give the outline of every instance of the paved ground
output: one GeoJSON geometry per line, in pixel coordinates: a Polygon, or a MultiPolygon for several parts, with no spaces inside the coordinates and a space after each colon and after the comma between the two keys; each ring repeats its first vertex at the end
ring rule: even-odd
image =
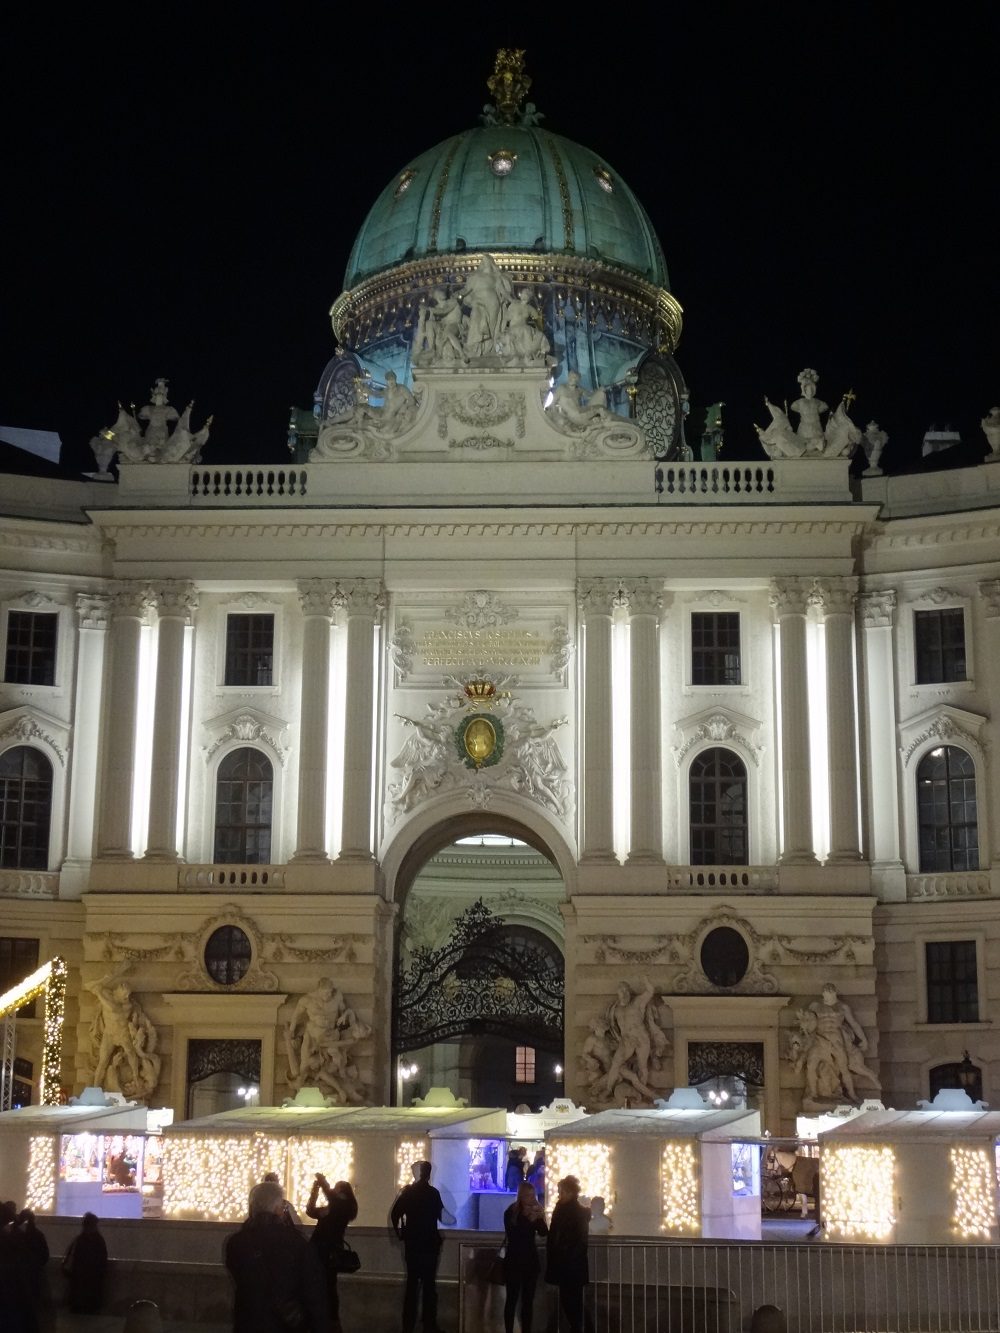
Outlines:
{"type": "MultiPolygon", "coordinates": [[[[50,1333],[123,1333],[125,1317],[121,1315],[85,1315],[73,1314],[66,1311],[57,1311],[54,1327],[50,1324],[50,1333]]],[[[162,1320],[162,1333],[231,1333],[231,1325],[214,1323],[196,1323],[188,1321],[174,1321],[162,1320]]]]}

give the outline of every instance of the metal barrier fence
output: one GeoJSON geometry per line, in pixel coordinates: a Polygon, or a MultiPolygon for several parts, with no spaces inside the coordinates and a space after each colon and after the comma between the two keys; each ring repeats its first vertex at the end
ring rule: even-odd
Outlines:
{"type": "MultiPolygon", "coordinates": [[[[587,1333],[746,1333],[759,1306],[774,1305],[782,1312],[787,1333],[998,1333],[1000,1329],[1000,1246],[853,1246],[822,1242],[791,1244],[652,1241],[590,1243],[591,1284],[585,1291],[587,1333]]],[[[489,1282],[489,1268],[497,1248],[462,1245],[460,1261],[460,1333],[503,1333],[504,1287],[489,1282]]],[[[544,1286],[544,1269],[536,1292],[534,1328],[540,1333],[555,1333],[559,1328],[556,1288],[544,1286]]]]}

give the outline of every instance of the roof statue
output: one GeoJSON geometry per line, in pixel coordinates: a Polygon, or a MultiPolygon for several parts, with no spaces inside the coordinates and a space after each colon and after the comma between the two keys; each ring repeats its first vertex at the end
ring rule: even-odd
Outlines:
{"type": "MultiPolygon", "coordinates": [[[[525,100],[531,86],[531,80],[524,71],[524,49],[499,49],[495,59],[494,72],[487,81],[487,86],[493,98],[493,105],[488,104],[484,109],[484,119],[491,116],[494,120],[486,122],[512,125],[518,122],[521,105],[525,100]]],[[[534,113],[534,105],[528,104],[528,113],[534,113]]]]}
{"type": "Polygon", "coordinates": [[[867,466],[864,476],[877,476],[882,474],[880,463],[881,456],[889,437],[887,433],[879,427],[875,420],[869,422],[863,434],[861,443],[867,462],[867,466]]]}
{"type": "Polygon", "coordinates": [[[138,412],[126,410],[119,401],[118,416],[113,426],[103,429],[89,441],[99,467],[98,478],[106,478],[116,454],[120,462],[135,463],[196,463],[200,461],[201,450],[208,439],[212,416],[198,432],[191,431],[190,416],[194,405],[191,401],[180,415],[168,401],[168,380],[159,376],[150,391],[150,402],[138,412]]]}
{"type": "Polygon", "coordinates": [[[994,461],[1000,458],[1000,406],[994,406],[981,421],[981,427],[987,439],[991,452],[986,461],[994,461]]]}
{"type": "Polygon", "coordinates": [[[821,419],[829,405],[816,397],[817,371],[807,368],[799,373],[800,397],[791,404],[791,410],[799,416],[798,429],[793,429],[787,414],[787,402],[783,411],[765,396],[765,403],[771,415],[771,422],[766,428],[756,427],[762,448],[770,458],[830,458],[849,457],[862,439],[862,432],[849,418],[846,405],[856,396],[849,390],[824,425],[821,419]]]}

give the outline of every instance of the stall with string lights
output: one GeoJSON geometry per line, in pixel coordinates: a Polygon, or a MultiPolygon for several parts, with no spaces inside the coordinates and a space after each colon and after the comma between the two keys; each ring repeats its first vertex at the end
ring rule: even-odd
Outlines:
{"type": "Polygon", "coordinates": [[[40,997],[44,997],[43,1044],[40,1086],[40,1100],[43,1105],[57,1105],[61,1100],[61,1066],[67,966],[63,958],[56,956],[42,965],[21,982],[0,996],[0,1112],[11,1110],[16,1046],[16,1016],[19,1009],[40,997]]]}

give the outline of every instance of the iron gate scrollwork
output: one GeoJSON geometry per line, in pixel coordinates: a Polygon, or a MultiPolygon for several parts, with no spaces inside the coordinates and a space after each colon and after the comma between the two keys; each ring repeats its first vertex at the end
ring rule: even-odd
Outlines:
{"type": "Polygon", "coordinates": [[[562,1043],[565,968],[556,946],[535,930],[509,926],[479,900],[460,914],[446,943],[437,949],[418,949],[408,964],[399,966],[394,1005],[394,1046],[397,1052],[413,1050],[463,1035],[484,1033],[525,1039],[536,1044],[562,1043]]]}
{"type": "Polygon", "coordinates": [[[725,1076],[735,1076],[740,1078],[749,1086],[763,1087],[764,1083],[764,1048],[762,1043],[748,1042],[690,1042],[688,1046],[688,1081],[691,1086],[696,1086],[710,1079],[725,1076]]]}

